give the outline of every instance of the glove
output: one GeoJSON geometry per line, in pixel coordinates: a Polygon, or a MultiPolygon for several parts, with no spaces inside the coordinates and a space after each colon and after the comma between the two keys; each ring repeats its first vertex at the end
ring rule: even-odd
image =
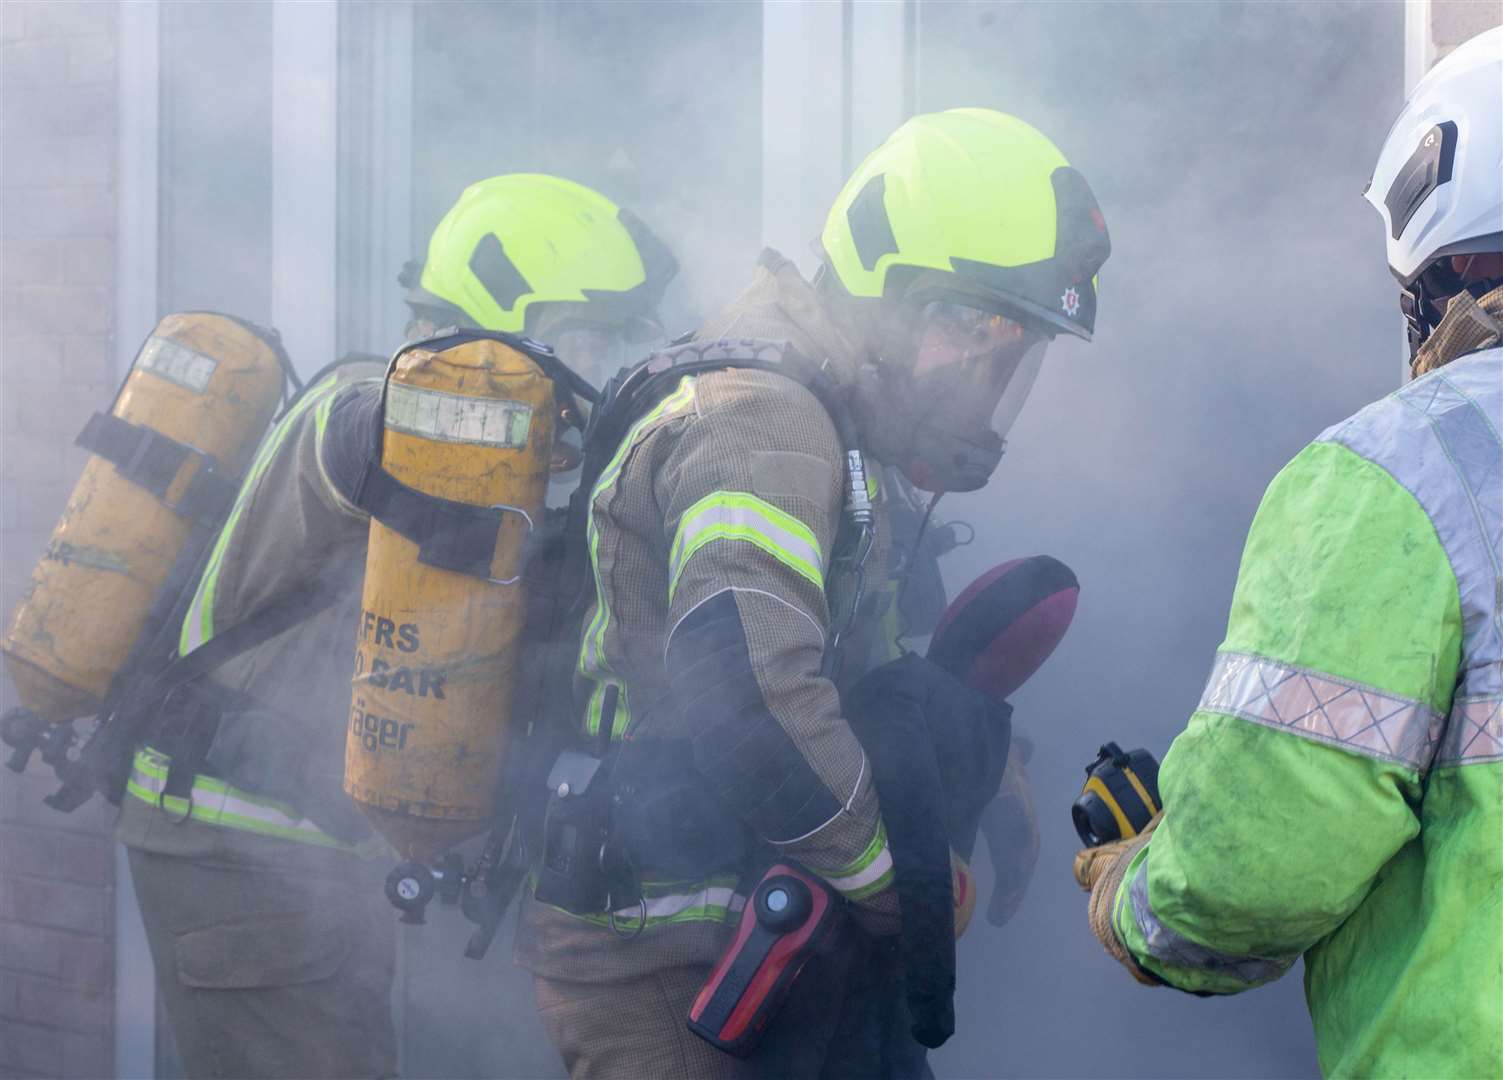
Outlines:
{"type": "Polygon", "coordinates": [[[980,821],[980,830],[987,843],[995,873],[995,879],[987,913],[988,922],[995,926],[1004,926],[1021,907],[1034,873],[1040,850],[1040,837],[1031,789],[1025,766],[1031,755],[1032,745],[1025,737],[1014,737],[999,795],[983,811],[980,821]]]}
{"type": "Polygon", "coordinates": [[[951,853],[952,877],[955,911],[955,926],[954,935],[957,941],[963,936],[971,920],[975,908],[977,893],[975,882],[966,863],[958,856],[951,853]]]}
{"type": "Polygon", "coordinates": [[[1074,875],[1081,888],[1089,893],[1089,923],[1093,933],[1110,955],[1126,968],[1139,983],[1151,986],[1160,985],[1161,981],[1141,967],[1118,938],[1112,923],[1112,909],[1127,869],[1136,855],[1146,844],[1162,817],[1161,813],[1155,815],[1141,832],[1132,838],[1115,841],[1079,852],[1074,861],[1074,875]]]}

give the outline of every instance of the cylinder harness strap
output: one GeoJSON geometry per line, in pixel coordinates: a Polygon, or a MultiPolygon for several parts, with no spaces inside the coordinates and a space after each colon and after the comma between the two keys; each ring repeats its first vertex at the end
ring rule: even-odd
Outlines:
{"type": "MultiPolygon", "coordinates": [[[[493,579],[490,574],[500,529],[507,513],[522,516],[530,537],[535,523],[523,509],[506,505],[478,506],[426,493],[404,484],[381,466],[386,391],[390,379],[383,385],[379,409],[372,418],[371,448],[350,500],[386,526],[419,546],[419,563],[503,584],[514,584],[519,578],[493,579]]],[[[526,356],[554,383],[561,416],[568,419],[580,416],[572,395],[577,393],[593,401],[596,391],[558,360],[549,346],[532,339],[508,333],[477,330],[459,330],[406,345],[391,358],[388,377],[402,355],[416,347],[436,353],[476,340],[494,340],[526,356]]]]}
{"type": "Polygon", "coordinates": [[[76,445],[112,463],[123,477],[150,493],[174,511],[188,518],[217,520],[223,517],[236,493],[235,480],[219,474],[213,456],[147,427],[123,419],[111,413],[95,412],[75,439],[76,445]],[[196,460],[198,465],[182,496],[174,503],[167,501],[167,493],[188,460],[196,460]]]}
{"type": "MultiPolygon", "coordinates": [[[[534,522],[524,509],[503,505],[479,506],[442,498],[407,486],[380,466],[378,457],[370,458],[354,493],[353,503],[388,527],[419,546],[418,561],[425,565],[488,580],[502,522],[507,512],[522,516],[530,533],[534,522]]],[[[512,584],[515,577],[498,583],[512,584]]]]}

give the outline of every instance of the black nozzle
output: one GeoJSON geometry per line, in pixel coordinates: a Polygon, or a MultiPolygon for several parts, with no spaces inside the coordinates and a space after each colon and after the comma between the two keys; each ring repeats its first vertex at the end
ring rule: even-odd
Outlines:
{"type": "Polygon", "coordinates": [[[45,748],[49,724],[41,717],[24,708],[17,708],[0,717],[0,740],[15,751],[6,760],[6,767],[17,773],[24,772],[33,753],[45,748]]]}
{"type": "Polygon", "coordinates": [[[413,925],[424,925],[424,911],[436,893],[436,883],[434,875],[428,867],[416,862],[406,862],[399,865],[388,874],[385,885],[386,896],[391,904],[401,912],[401,922],[413,925]]]}

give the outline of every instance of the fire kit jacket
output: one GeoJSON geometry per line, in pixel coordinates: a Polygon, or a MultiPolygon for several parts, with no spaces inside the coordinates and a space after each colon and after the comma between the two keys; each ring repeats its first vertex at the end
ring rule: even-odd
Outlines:
{"type": "MultiPolygon", "coordinates": [[[[592,491],[588,535],[597,593],[584,625],[577,666],[586,735],[608,725],[617,741],[627,731],[692,744],[693,764],[764,839],[823,876],[879,926],[896,928],[891,862],[864,752],[840,713],[836,687],[817,673],[831,614],[824,582],[841,510],[844,453],[827,412],[811,392],[789,378],[763,370],[733,369],[687,376],[632,428],[592,491]],[[712,671],[684,662],[707,633],[723,635],[712,671]],[[689,700],[704,694],[719,695],[716,710],[703,701],[699,717],[661,707],[671,696],[689,700]]],[[[732,863],[720,876],[658,881],[644,868],[645,929],[631,941],[611,931],[605,917],[580,916],[529,901],[517,959],[536,973],[562,979],[627,978],[667,966],[713,963],[742,904],[732,863]]],[[[849,356],[849,348],[807,296],[808,308],[785,314],[777,276],[765,267],[734,310],[701,332],[700,340],[755,338],[790,341],[808,356],[849,356]]],[[[633,926],[640,914],[635,907],[617,912],[618,926],[633,926]]],[[[878,575],[884,559],[876,555],[868,563],[878,575]]]]}

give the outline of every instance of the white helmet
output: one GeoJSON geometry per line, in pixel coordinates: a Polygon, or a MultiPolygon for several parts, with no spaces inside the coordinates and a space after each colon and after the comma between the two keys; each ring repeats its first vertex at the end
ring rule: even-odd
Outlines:
{"type": "Polygon", "coordinates": [[[1385,219],[1388,265],[1405,289],[1403,307],[1410,324],[1411,347],[1416,349],[1443,315],[1445,302],[1463,287],[1449,265],[1449,255],[1503,251],[1503,26],[1478,34],[1446,57],[1419,81],[1387,136],[1365,196],[1385,219]]]}

